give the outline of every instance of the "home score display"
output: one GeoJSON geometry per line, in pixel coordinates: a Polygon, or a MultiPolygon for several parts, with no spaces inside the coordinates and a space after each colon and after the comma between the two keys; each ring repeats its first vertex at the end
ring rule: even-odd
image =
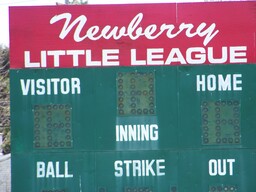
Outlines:
{"type": "Polygon", "coordinates": [[[198,191],[221,192],[241,191],[252,192],[256,190],[256,120],[256,66],[255,47],[256,21],[255,2],[188,3],[66,6],[26,7],[10,7],[11,64],[10,77],[11,91],[12,153],[12,191],[53,192],[178,192],[198,191]]]}

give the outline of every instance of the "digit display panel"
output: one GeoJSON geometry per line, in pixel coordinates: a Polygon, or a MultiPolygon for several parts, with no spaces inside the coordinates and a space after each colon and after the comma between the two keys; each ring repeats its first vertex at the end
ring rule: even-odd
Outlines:
{"type": "Polygon", "coordinates": [[[118,98],[117,96],[118,102],[118,115],[120,116],[139,115],[137,116],[146,115],[154,115],[155,113],[155,100],[154,77],[154,73],[152,72],[119,72],[117,76],[117,90],[118,98]]]}
{"type": "Polygon", "coordinates": [[[240,129],[240,102],[235,100],[221,100],[217,101],[203,101],[202,103],[201,110],[202,118],[203,144],[208,145],[225,145],[240,144],[240,136],[241,138],[240,129]]]}
{"type": "Polygon", "coordinates": [[[72,148],[72,130],[71,124],[72,126],[71,119],[72,114],[71,111],[71,106],[67,104],[51,104],[47,105],[35,105],[34,108],[34,148],[72,148]]]}

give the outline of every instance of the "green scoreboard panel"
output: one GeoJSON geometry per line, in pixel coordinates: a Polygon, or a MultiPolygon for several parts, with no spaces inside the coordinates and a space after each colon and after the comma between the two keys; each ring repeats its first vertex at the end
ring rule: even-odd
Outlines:
{"type": "Polygon", "coordinates": [[[252,192],[256,190],[256,78],[256,65],[246,64],[238,65],[214,65],[190,67],[178,66],[117,67],[99,68],[24,69],[11,69],[11,100],[12,138],[12,192],[135,192],[229,192],[233,191],[252,192]]]}

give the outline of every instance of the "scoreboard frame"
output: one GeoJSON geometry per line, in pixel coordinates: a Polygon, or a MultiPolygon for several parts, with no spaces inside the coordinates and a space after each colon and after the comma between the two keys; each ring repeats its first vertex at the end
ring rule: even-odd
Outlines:
{"type": "Polygon", "coordinates": [[[51,6],[27,7],[10,7],[10,79],[12,136],[12,191],[51,192],[75,192],[79,191],[102,192],[135,192],[240,191],[255,191],[256,161],[256,120],[256,85],[256,64],[256,14],[255,10],[256,2],[178,3],[137,4],[123,5],[51,6]]]}

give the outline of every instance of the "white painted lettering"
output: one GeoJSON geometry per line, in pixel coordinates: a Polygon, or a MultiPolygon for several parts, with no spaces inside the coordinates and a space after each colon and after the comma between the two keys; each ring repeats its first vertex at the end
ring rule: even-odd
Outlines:
{"type": "Polygon", "coordinates": [[[147,49],[147,64],[150,65],[162,65],[164,64],[163,57],[163,51],[164,51],[161,47],[161,49],[159,48],[155,48],[157,49],[147,49]]]}
{"type": "MultiPolygon", "coordinates": [[[[101,60],[92,60],[93,56],[92,50],[54,50],[44,51],[46,50],[41,51],[40,55],[41,59],[40,62],[31,62],[31,51],[25,51],[24,54],[24,64],[25,68],[39,68],[52,67],[57,68],[61,67],[62,63],[65,63],[66,58],[70,59],[71,56],[72,58],[72,66],[75,67],[83,65],[90,66],[119,66],[120,62],[119,61],[119,49],[102,49],[101,52],[101,60]],[[85,63],[79,62],[79,58],[82,56],[85,56],[85,63]],[[48,57],[52,57],[53,59],[53,63],[49,63],[48,61],[48,57]]],[[[98,51],[97,53],[93,55],[98,55],[99,55],[98,51]]],[[[37,56],[32,56],[34,57],[38,56],[36,55],[37,56]]]]}
{"type": "Polygon", "coordinates": [[[247,47],[245,46],[238,46],[234,47],[230,47],[230,63],[247,63],[247,60],[246,55],[247,47]]]}
{"type": "Polygon", "coordinates": [[[71,89],[72,89],[71,93],[74,94],[80,94],[81,93],[80,80],[79,78],[71,78],[71,89]]]}
{"type": "Polygon", "coordinates": [[[138,13],[130,22],[127,26],[121,26],[120,28],[117,26],[112,27],[109,25],[104,26],[101,30],[99,26],[92,26],[86,27],[87,31],[84,32],[84,28],[88,19],[85,15],[81,15],[75,19],[72,19],[72,15],[69,13],[62,13],[51,18],[50,24],[53,24],[64,19],[65,21],[62,29],[59,35],[59,39],[64,39],[72,31],[74,31],[73,38],[75,42],[81,42],[87,38],[94,41],[102,38],[107,39],[112,38],[116,40],[124,37],[128,37],[132,40],[135,40],[143,36],[151,40],[158,38],[161,35],[165,33],[166,37],[171,39],[176,37],[181,34],[185,34],[189,39],[196,36],[204,38],[203,45],[205,46],[218,34],[219,30],[216,29],[216,24],[212,23],[209,27],[206,23],[201,23],[196,27],[192,24],[181,23],[176,33],[175,32],[175,24],[165,24],[165,23],[160,26],[153,24],[146,26],[145,28],[141,27],[141,23],[143,19],[143,13],[138,13]],[[84,35],[81,36],[82,29],[84,35]],[[72,30],[75,26],[76,28],[72,30]],[[184,31],[186,33],[181,33],[184,31]]]}
{"type": "Polygon", "coordinates": [[[60,80],[59,78],[52,78],[51,81],[53,85],[53,89],[54,93],[52,94],[57,95],[58,93],[58,87],[60,80]]]}
{"type": "Polygon", "coordinates": [[[173,63],[187,64],[187,63],[182,54],[179,48],[172,48],[170,52],[165,63],[165,65],[169,65],[173,63]]]}
{"type": "Polygon", "coordinates": [[[67,178],[73,178],[73,174],[70,174],[69,171],[68,161],[65,161],[64,164],[65,164],[64,169],[64,177],[67,178]]]}
{"type": "Polygon", "coordinates": [[[43,67],[43,68],[47,67],[47,51],[41,51],[41,67],[43,67]]]}
{"type": "Polygon", "coordinates": [[[131,49],[131,65],[146,65],[146,60],[137,60],[136,51],[136,49],[131,49]]]}
{"type": "Polygon", "coordinates": [[[234,50],[240,50],[238,46],[230,47],[221,47],[221,56],[215,56],[214,53],[218,51],[212,47],[189,47],[184,51],[179,48],[171,48],[170,50],[166,50],[162,48],[148,48],[144,51],[133,49],[131,49],[131,65],[159,65],[165,65],[178,64],[185,65],[183,64],[195,65],[208,63],[212,64],[231,63],[247,63],[246,56],[246,52],[237,52],[235,55],[235,59],[231,55],[234,50]],[[145,55],[146,53],[146,57],[138,59],[136,55],[145,55]]]}
{"type": "Polygon", "coordinates": [[[63,162],[65,163],[61,163],[58,161],[55,162],[51,161],[47,162],[39,161],[36,164],[36,173],[37,173],[36,177],[39,178],[73,178],[73,174],[70,174],[69,172],[69,168],[68,161],[63,162]],[[63,170],[63,172],[60,171],[63,170]],[[61,168],[62,166],[62,170],[61,168]]]}
{"type": "Polygon", "coordinates": [[[216,76],[214,75],[208,75],[207,78],[207,85],[208,91],[215,91],[216,89],[216,76]]]}
{"type": "Polygon", "coordinates": [[[139,160],[134,160],[133,163],[133,177],[137,176],[141,176],[142,175],[141,170],[141,161],[139,160]]]}
{"type": "MultiPolygon", "coordinates": [[[[246,55],[246,51],[247,47],[235,46],[231,46],[229,47],[221,47],[221,56],[217,56],[219,50],[216,50],[216,55],[214,47],[189,47],[185,50],[180,50],[180,48],[171,48],[167,50],[163,48],[146,48],[145,50],[139,49],[138,50],[134,49],[130,49],[130,65],[134,66],[167,65],[174,65],[178,64],[185,65],[195,65],[208,63],[210,64],[233,63],[247,63],[246,55]]],[[[40,54],[34,52],[31,57],[31,51],[24,51],[24,64],[25,68],[41,68],[51,67],[58,68],[62,66],[67,67],[65,61],[72,59],[73,62],[68,66],[79,67],[90,67],[119,66],[120,64],[119,58],[120,50],[118,49],[111,49],[93,50],[87,49],[89,50],[48,50],[50,51],[42,50],[40,54]],[[33,60],[37,60],[39,62],[31,61],[33,60]]]]}
{"type": "Polygon", "coordinates": [[[233,163],[235,163],[235,159],[227,159],[227,163],[229,164],[229,175],[233,175],[233,167],[234,167],[233,163]]]}
{"type": "Polygon", "coordinates": [[[233,174],[235,159],[211,159],[210,161],[209,159],[208,165],[209,175],[212,176],[224,176],[226,175],[233,176],[233,174]]]}
{"type": "Polygon", "coordinates": [[[40,161],[38,162],[37,163],[37,178],[44,178],[45,176],[45,163],[40,161]]]}
{"type": "Polygon", "coordinates": [[[226,174],[226,170],[227,172],[226,167],[226,159],[221,159],[223,160],[219,159],[217,160],[218,162],[218,175],[221,176],[227,175],[226,174]]]}
{"type": "Polygon", "coordinates": [[[51,178],[55,178],[55,174],[53,162],[48,162],[48,164],[46,170],[46,178],[53,177],[51,178]]]}
{"type": "Polygon", "coordinates": [[[241,81],[242,75],[243,74],[234,74],[233,77],[233,86],[235,91],[241,91],[242,89],[242,85],[241,87],[242,83],[242,79],[241,81]]]}
{"type": "Polygon", "coordinates": [[[43,79],[38,79],[36,82],[36,88],[37,86],[36,94],[39,95],[44,95],[45,93],[45,88],[44,83],[45,85],[45,80],[43,79]]]}
{"type": "Polygon", "coordinates": [[[54,50],[52,51],[47,51],[47,53],[49,56],[53,56],[54,60],[54,67],[59,67],[60,65],[60,56],[66,55],[66,51],[62,50],[54,50]]]}
{"type": "Polygon", "coordinates": [[[68,94],[70,91],[70,86],[69,79],[65,78],[63,78],[60,82],[61,93],[64,94],[68,94]]]}
{"type": "Polygon", "coordinates": [[[232,88],[231,83],[231,74],[227,74],[225,79],[223,75],[218,75],[218,90],[221,91],[227,91],[225,90],[231,91],[231,86],[232,88]]]}
{"type": "Polygon", "coordinates": [[[122,160],[124,161],[118,160],[114,162],[114,167],[115,171],[114,173],[115,177],[121,177],[123,176],[128,177],[133,176],[133,177],[158,176],[164,176],[165,174],[165,159],[155,159],[151,160],[122,160]]]}
{"type": "Polygon", "coordinates": [[[193,64],[201,64],[206,62],[206,57],[205,53],[206,53],[205,49],[201,47],[194,47],[192,48],[188,48],[186,52],[186,58],[188,63],[193,64]],[[194,55],[194,58],[191,57],[194,55]]]}
{"type": "Polygon", "coordinates": [[[197,79],[196,83],[197,81],[197,85],[196,88],[197,86],[197,91],[205,91],[205,86],[206,88],[205,83],[205,75],[197,75],[197,77],[196,75],[197,79]]]}
{"type": "Polygon", "coordinates": [[[123,162],[126,168],[125,170],[127,178],[128,177],[130,176],[130,165],[132,162],[132,160],[124,160],[123,162]]]}
{"type": "Polygon", "coordinates": [[[142,124],[140,125],[116,125],[116,141],[118,142],[137,141],[157,141],[158,139],[158,125],[156,124],[145,124],[147,125],[142,124]]]}
{"type": "Polygon", "coordinates": [[[24,54],[24,64],[25,68],[39,68],[40,67],[40,63],[38,62],[31,62],[30,57],[30,51],[25,51],[24,54]]]}
{"type": "Polygon", "coordinates": [[[90,50],[86,50],[86,62],[87,66],[101,66],[102,62],[101,64],[101,61],[93,61],[92,58],[92,51],[90,50]]]}
{"type": "Polygon", "coordinates": [[[165,159],[160,159],[156,161],[156,165],[157,169],[156,170],[156,175],[160,176],[164,176],[165,174],[164,169],[165,171],[165,164],[164,166],[165,162],[165,159]]]}
{"type": "Polygon", "coordinates": [[[117,49],[106,49],[108,50],[103,50],[102,53],[102,62],[104,66],[119,66],[119,58],[118,53],[119,55],[119,50],[117,49]]]}
{"type": "Polygon", "coordinates": [[[123,171],[122,167],[123,163],[122,161],[116,161],[114,162],[115,176],[117,177],[121,177],[123,175],[123,171]]]}
{"type": "Polygon", "coordinates": [[[70,78],[72,79],[64,78],[52,78],[50,79],[24,79],[20,79],[20,83],[22,94],[23,95],[50,95],[53,93],[54,95],[63,94],[63,95],[70,94],[79,94],[81,93],[80,80],[79,78],[70,78]]]}
{"type": "MultiPolygon", "coordinates": [[[[64,178],[64,174],[61,174],[60,171],[60,166],[59,162],[56,162],[56,178],[64,178]]],[[[65,169],[66,169],[66,168],[65,167],[65,169]]]]}
{"type": "Polygon", "coordinates": [[[222,54],[221,58],[214,58],[214,54],[213,47],[209,47],[208,50],[208,59],[210,63],[220,64],[223,63],[227,62],[228,58],[228,51],[227,47],[222,47],[222,54]]]}
{"type": "Polygon", "coordinates": [[[72,55],[73,59],[73,66],[75,67],[79,66],[79,55],[85,55],[85,50],[67,50],[67,55],[72,55]]]}
{"type": "Polygon", "coordinates": [[[31,81],[30,79],[26,80],[26,84],[24,79],[20,79],[21,88],[23,96],[24,95],[28,95],[30,89],[31,81]]]}
{"type": "Polygon", "coordinates": [[[209,75],[197,75],[196,78],[196,90],[199,91],[242,91],[242,74],[228,74],[224,76],[225,75],[220,74],[216,75],[211,74],[209,75]]]}

